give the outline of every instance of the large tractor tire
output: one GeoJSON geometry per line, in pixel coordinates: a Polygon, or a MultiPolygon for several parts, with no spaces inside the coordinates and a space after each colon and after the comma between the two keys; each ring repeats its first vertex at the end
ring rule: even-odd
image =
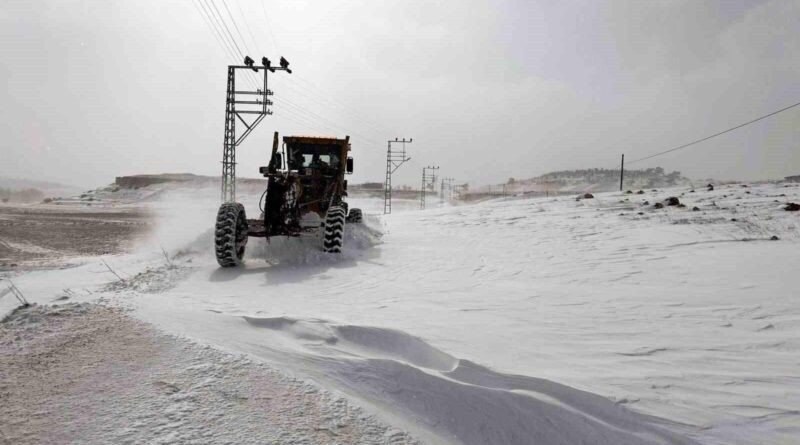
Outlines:
{"type": "Polygon", "coordinates": [[[242,204],[238,203],[223,203],[220,207],[218,212],[215,229],[215,251],[218,264],[222,267],[235,267],[242,263],[246,245],[248,240],[248,227],[244,208],[242,204]]]}
{"type": "Polygon", "coordinates": [[[348,216],[347,218],[348,222],[356,223],[360,223],[363,219],[363,215],[362,210],[357,208],[354,208],[349,211],[348,216]]]}
{"type": "Polygon", "coordinates": [[[344,230],[346,215],[344,208],[337,206],[333,206],[328,209],[324,225],[323,242],[323,251],[331,253],[340,253],[342,248],[344,237],[344,230]]]}

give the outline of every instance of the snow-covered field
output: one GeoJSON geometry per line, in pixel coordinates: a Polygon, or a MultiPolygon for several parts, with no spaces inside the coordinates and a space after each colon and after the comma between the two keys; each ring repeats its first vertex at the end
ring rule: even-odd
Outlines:
{"type": "MultiPolygon", "coordinates": [[[[383,202],[351,199],[368,213],[365,227],[349,226],[345,252],[339,256],[322,255],[315,239],[250,240],[247,267],[235,270],[218,269],[210,244],[218,190],[174,190],[147,204],[161,216],[155,235],[136,252],[102,258],[126,280],[120,283],[95,257],[75,268],[21,273],[13,279],[30,300],[38,302],[99,300],[133,310],[134,315],[166,331],[279,366],[297,377],[318,382],[426,441],[479,444],[526,443],[798,443],[800,437],[800,309],[794,275],[799,268],[800,212],[783,211],[786,202],[800,202],[800,186],[787,184],[733,185],[711,191],[682,189],[647,191],[643,194],[602,193],[581,201],[572,197],[494,200],[476,204],[416,210],[417,202],[396,202],[392,216],[377,216],[383,202]],[[687,207],[652,207],[669,196],[677,196],[687,207]],[[173,257],[167,265],[161,246],[173,257]]],[[[253,216],[258,195],[241,197],[253,216]]]]}

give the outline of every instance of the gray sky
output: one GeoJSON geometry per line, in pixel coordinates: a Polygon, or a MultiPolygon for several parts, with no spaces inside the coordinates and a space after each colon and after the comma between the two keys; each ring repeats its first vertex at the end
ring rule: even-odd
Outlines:
{"type": "MultiPolygon", "coordinates": [[[[346,1],[213,0],[238,43],[253,58],[286,56],[295,72],[271,77],[275,100],[274,112],[238,150],[239,175],[255,177],[266,160],[272,133],[352,136],[357,173],[350,181],[383,181],[387,138],[412,137],[411,162],[399,170],[394,183],[417,184],[422,165],[440,164],[441,174],[476,183],[502,182],[509,177],[524,178],[559,169],[615,166],[622,151],[630,160],[704,136],[800,101],[800,0],[724,1],[346,1]],[[241,33],[231,24],[227,4],[241,33]]],[[[110,183],[116,175],[165,172],[219,174],[223,136],[226,64],[240,62],[222,48],[198,7],[212,0],[134,1],[4,0],[0,5],[0,104],[0,175],[95,186],[110,183]]],[[[674,168],[693,178],[771,178],[800,173],[800,107],[711,141],[633,166],[674,168]]]]}

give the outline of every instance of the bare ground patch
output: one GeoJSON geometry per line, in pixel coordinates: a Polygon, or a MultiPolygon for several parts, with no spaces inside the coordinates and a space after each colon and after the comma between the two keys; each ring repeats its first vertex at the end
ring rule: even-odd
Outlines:
{"type": "Polygon", "coordinates": [[[134,241],[148,232],[150,225],[149,214],[137,208],[106,208],[82,206],[65,206],[47,205],[21,206],[1,205],[0,210],[0,270],[12,270],[17,268],[48,267],[59,265],[70,257],[109,254],[122,252],[134,241]]]}

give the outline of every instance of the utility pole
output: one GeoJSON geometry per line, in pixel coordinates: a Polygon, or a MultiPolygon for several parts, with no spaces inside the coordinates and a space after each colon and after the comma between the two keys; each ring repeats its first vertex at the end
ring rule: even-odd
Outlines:
{"type": "Polygon", "coordinates": [[[391,214],[391,200],[392,188],[391,175],[404,163],[412,159],[406,155],[406,143],[412,143],[413,138],[406,140],[404,137],[401,141],[397,139],[388,141],[387,156],[384,196],[384,214],[391,214]],[[400,148],[393,148],[391,143],[402,144],[400,148]]]}
{"type": "Polygon", "coordinates": [[[440,202],[443,203],[445,202],[445,190],[449,190],[450,198],[452,198],[452,184],[455,178],[441,178],[440,191],[440,202]]]}
{"type": "Polygon", "coordinates": [[[624,154],[622,154],[621,162],[620,181],[620,191],[624,190],[623,189],[623,185],[624,169],[624,154]]]}
{"type": "Polygon", "coordinates": [[[453,194],[459,198],[463,195],[466,190],[467,183],[464,184],[458,184],[454,185],[452,190],[453,194]]]}
{"type": "Polygon", "coordinates": [[[282,56],[279,67],[273,66],[268,58],[262,56],[262,66],[256,66],[254,60],[247,56],[244,60],[244,65],[228,65],[228,72],[224,139],[223,150],[221,191],[221,201],[226,202],[234,202],[236,189],[236,148],[255,128],[267,115],[271,115],[272,111],[267,107],[273,104],[269,97],[274,94],[268,87],[268,72],[282,71],[293,72],[288,68],[289,64],[282,56]],[[262,88],[258,88],[254,91],[244,88],[236,89],[236,72],[242,70],[263,71],[263,79],[262,88]],[[246,129],[237,135],[236,122],[237,118],[246,129]],[[237,108],[237,104],[243,106],[237,108]]]}
{"type": "Polygon", "coordinates": [[[437,166],[428,166],[422,168],[422,180],[420,194],[420,208],[424,210],[425,208],[426,189],[430,186],[432,190],[434,189],[437,176],[436,175],[436,171],[440,168],[437,166]]]}

